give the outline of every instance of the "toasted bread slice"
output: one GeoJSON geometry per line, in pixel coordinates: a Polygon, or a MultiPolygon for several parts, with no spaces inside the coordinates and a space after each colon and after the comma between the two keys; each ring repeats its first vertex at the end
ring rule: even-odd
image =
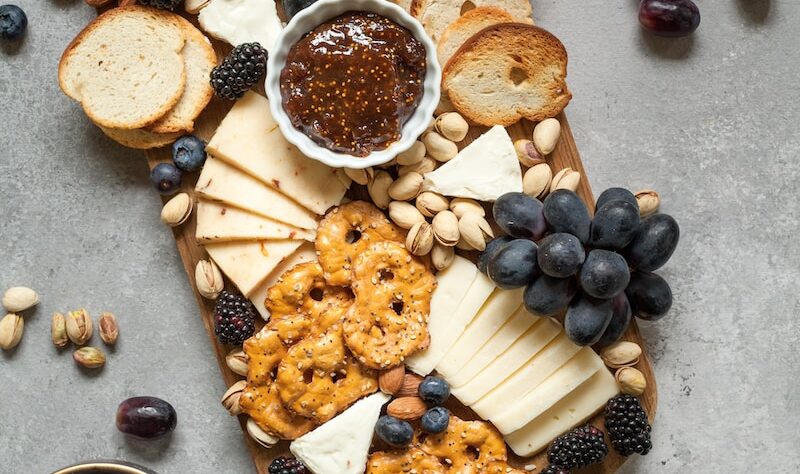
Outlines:
{"type": "Polygon", "coordinates": [[[537,121],[558,115],[569,102],[572,96],[566,85],[567,65],[567,53],[562,43],[553,35],[545,30],[531,25],[515,23],[505,23],[488,27],[471,37],[450,59],[443,72],[443,87],[456,109],[469,120],[482,125],[511,125],[522,118],[537,121]]]}
{"type": "Polygon", "coordinates": [[[462,15],[474,8],[488,6],[500,8],[508,12],[517,22],[532,23],[532,8],[529,0],[413,0],[410,9],[411,14],[420,21],[426,31],[436,43],[445,29],[462,15]]]}
{"type": "Polygon", "coordinates": [[[176,20],[177,15],[157,9],[133,5],[112,9],[96,18],[72,42],[63,53],[59,66],[59,84],[66,95],[80,102],[88,116],[96,123],[105,127],[120,129],[136,129],[152,124],[174,107],[182,95],[186,77],[181,53],[186,39],[176,20]]]}
{"type": "Polygon", "coordinates": [[[468,11],[462,15],[448,26],[442,34],[438,42],[437,49],[437,56],[440,64],[444,66],[453,54],[471,37],[476,33],[491,25],[502,23],[510,23],[515,21],[514,16],[499,7],[486,7],[478,7],[468,11]]]}
{"type": "Polygon", "coordinates": [[[182,132],[165,133],[167,134],[156,133],[143,129],[134,129],[128,130],[107,128],[99,125],[99,127],[105,135],[126,147],[138,149],[146,149],[157,148],[171,144],[181,136],[182,132]]]}
{"type": "Polygon", "coordinates": [[[201,113],[213,96],[213,90],[209,79],[211,71],[216,64],[217,60],[216,54],[209,40],[197,28],[184,18],[177,17],[178,22],[186,38],[186,42],[182,52],[186,74],[186,81],[183,93],[180,99],[173,109],[155,123],[149,126],[146,130],[158,133],[169,133],[182,131],[189,132],[193,130],[195,118],[201,113]]]}
{"type": "Polygon", "coordinates": [[[405,10],[408,11],[410,10],[412,2],[412,0],[390,0],[405,10]]]}

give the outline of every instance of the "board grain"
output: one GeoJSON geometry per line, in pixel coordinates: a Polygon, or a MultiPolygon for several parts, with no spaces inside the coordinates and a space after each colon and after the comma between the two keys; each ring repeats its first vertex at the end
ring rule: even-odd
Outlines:
{"type": "MultiPolygon", "coordinates": [[[[196,223],[194,213],[187,222],[173,230],[176,244],[199,307],[199,314],[205,326],[209,341],[215,352],[225,384],[230,386],[242,378],[229,370],[225,362],[225,357],[229,349],[217,342],[214,335],[213,302],[205,299],[197,292],[194,279],[194,271],[198,261],[209,258],[194,237],[196,223]]],[[[594,197],[565,114],[558,115],[562,128],[561,138],[555,150],[547,159],[554,173],[568,166],[582,175],[577,194],[593,209],[594,197]]],[[[643,372],[648,383],[646,392],[639,398],[652,423],[657,407],[657,393],[654,373],[646,348],[634,319],[622,339],[638,343],[643,349],[643,354],[636,367],[643,372]]],[[[197,122],[195,134],[206,140],[210,138],[219,123],[233,104],[214,98],[197,122]]],[[[267,466],[274,457],[288,453],[288,442],[282,442],[270,449],[262,448],[244,432],[244,419],[242,415],[240,422],[258,474],[267,474],[267,466]]],[[[609,454],[603,464],[583,469],[580,473],[593,474],[609,474],[615,472],[627,459],[618,455],[613,449],[609,449],[609,454]]],[[[546,466],[546,454],[542,453],[530,458],[517,457],[509,450],[510,463],[519,468],[535,465],[534,474],[546,466]]],[[[149,167],[171,160],[171,151],[169,147],[145,151],[149,167]]],[[[513,139],[532,137],[533,125],[526,120],[507,128],[513,139]]],[[[455,414],[467,419],[479,419],[475,414],[452,399],[448,406],[455,414]]],[[[192,195],[198,173],[184,175],[182,190],[192,195]]],[[[485,127],[471,127],[469,136],[458,146],[462,148],[485,131],[485,127]]],[[[221,59],[230,50],[230,46],[214,41],[215,48],[221,59]]],[[[589,421],[602,429],[603,425],[601,414],[589,421]]],[[[221,405],[207,407],[211,410],[224,410],[221,405]]]]}

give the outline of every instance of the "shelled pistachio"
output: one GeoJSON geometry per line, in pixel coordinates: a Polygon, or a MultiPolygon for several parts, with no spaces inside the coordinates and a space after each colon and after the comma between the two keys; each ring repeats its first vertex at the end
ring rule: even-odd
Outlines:
{"type": "Polygon", "coordinates": [[[76,345],[83,345],[91,339],[93,332],[93,323],[91,317],[85,309],[81,309],[68,312],[66,318],[66,329],[69,339],[76,345]]]}
{"type": "Polygon", "coordinates": [[[660,204],[660,197],[658,193],[651,189],[645,189],[634,193],[639,207],[641,217],[645,217],[655,213],[658,211],[660,204]]]}
{"type": "Polygon", "coordinates": [[[66,320],[63,314],[57,312],[52,315],[51,330],[51,339],[54,345],[58,348],[62,348],[66,346],[69,341],[66,330],[66,320]]]}

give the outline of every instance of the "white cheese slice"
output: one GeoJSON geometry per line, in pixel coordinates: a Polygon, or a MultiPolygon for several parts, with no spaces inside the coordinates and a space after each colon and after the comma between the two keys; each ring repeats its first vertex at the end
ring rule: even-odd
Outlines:
{"type": "Polygon", "coordinates": [[[478,274],[477,267],[470,261],[460,256],[456,256],[451,266],[437,274],[437,287],[434,291],[431,300],[428,330],[430,337],[430,343],[427,349],[410,356],[405,360],[406,365],[413,371],[421,375],[429,375],[449,347],[444,347],[449,339],[450,322],[478,274]]]}
{"type": "Polygon", "coordinates": [[[211,0],[200,11],[198,20],[203,30],[215,38],[225,41],[234,46],[250,42],[257,42],[271,53],[282,27],[281,21],[278,16],[274,0],[211,0]]]}
{"type": "Polygon", "coordinates": [[[619,392],[616,382],[610,372],[606,370],[600,370],[575,390],[557,403],[544,413],[517,431],[506,436],[506,442],[516,454],[526,457],[531,456],[543,449],[555,438],[584,423],[593,415],[603,408],[609,399],[616,396],[619,392]]]}
{"type": "MultiPolygon", "coordinates": [[[[582,349],[570,340],[562,330],[559,335],[514,373],[497,385],[488,385],[492,389],[478,401],[469,406],[483,419],[488,419],[491,414],[495,413],[496,407],[505,405],[511,401],[520,399],[527,393],[541,383],[582,349]]],[[[485,379],[476,378],[468,384],[471,386],[485,379]]],[[[465,392],[468,387],[464,387],[465,392]]]]}
{"type": "Polygon", "coordinates": [[[317,216],[296,202],[245,173],[209,155],[206,161],[194,191],[209,200],[221,202],[270,218],[305,229],[317,229],[317,216]]]}
{"type": "Polygon", "coordinates": [[[266,279],[253,290],[249,297],[256,309],[265,321],[269,320],[270,314],[265,305],[268,290],[272,287],[285,272],[302,263],[312,262],[317,260],[316,252],[313,243],[309,242],[305,242],[294,252],[279,263],[266,279]]]}
{"type": "Polygon", "coordinates": [[[378,392],[359,401],[337,416],[314,430],[292,441],[289,447],[291,453],[315,474],[363,474],[366,469],[368,454],[373,437],[374,427],[379,417],[383,405],[391,399],[388,395],[378,392]]]}
{"type": "Polygon", "coordinates": [[[307,157],[285,139],[270,113],[268,100],[256,92],[250,91],[236,103],[220,124],[206,148],[208,152],[236,167],[283,193],[317,214],[324,214],[331,206],[339,205],[351,182],[343,172],[307,157]]]}
{"type": "MultiPolygon", "coordinates": [[[[560,332],[560,326],[547,318],[542,318],[526,331],[508,348],[484,365],[483,360],[491,357],[482,358],[478,363],[474,358],[465,367],[471,369],[474,364],[482,366],[475,371],[470,370],[468,374],[475,374],[465,383],[452,389],[452,393],[464,404],[468,406],[475,404],[494,388],[499,386],[522,366],[545,348],[560,332]]],[[[455,380],[461,381],[461,373],[455,380]]],[[[526,380],[517,383],[527,384],[526,380]]]]}
{"type": "MultiPolygon", "coordinates": [[[[436,367],[436,371],[450,382],[452,376],[465,367],[467,363],[514,314],[522,305],[522,289],[508,291],[496,288],[474,318],[455,342],[436,367]]],[[[531,317],[532,321],[536,317],[531,317]]]]}
{"type": "Polygon", "coordinates": [[[544,381],[520,399],[512,401],[499,409],[499,414],[488,417],[502,434],[509,434],[521,428],[530,421],[545,412],[600,370],[606,370],[601,358],[589,347],[585,347],[564,365],[544,381]]]}
{"type": "Polygon", "coordinates": [[[436,192],[448,196],[471,198],[481,201],[494,201],[500,196],[509,192],[522,192],[522,178],[521,169],[513,143],[505,128],[501,126],[494,126],[458,153],[458,155],[437,169],[424,175],[423,190],[436,192]]]}
{"type": "Polygon", "coordinates": [[[196,14],[208,4],[210,0],[185,0],[184,4],[184,8],[186,12],[192,14],[196,14]]]}
{"type": "Polygon", "coordinates": [[[296,250],[305,241],[299,240],[264,240],[266,241],[216,243],[206,245],[205,249],[220,269],[239,289],[247,297],[267,278],[282,261],[296,250]]]}
{"type": "Polygon", "coordinates": [[[314,240],[315,232],[310,230],[297,228],[293,226],[224,204],[200,199],[196,206],[196,216],[197,222],[195,234],[197,241],[203,243],[248,240],[291,239],[314,240]]]}

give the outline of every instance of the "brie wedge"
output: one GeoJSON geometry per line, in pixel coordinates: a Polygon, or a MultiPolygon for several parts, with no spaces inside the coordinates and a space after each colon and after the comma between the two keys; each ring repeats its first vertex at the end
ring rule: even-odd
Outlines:
{"type": "Polygon", "coordinates": [[[331,420],[312,431],[294,440],[289,446],[290,452],[315,474],[363,474],[366,469],[368,455],[374,432],[374,428],[383,406],[391,397],[379,391],[359,401],[331,420]]]}
{"type": "Polygon", "coordinates": [[[315,232],[307,229],[302,229],[236,208],[220,203],[201,199],[197,202],[196,213],[197,224],[195,233],[198,243],[250,240],[293,239],[314,240],[315,232]]]}
{"type": "Polygon", "coordinates": [[[521,169],[513,143],[505,128],[501,126],[495,126],[458,153],[458,155],[437,169],[424,175],[423,191],[431,191],[448,196],[470,198],[482,201],[494,201],[500,196],[509,192],[522,192],[522,178],[521,169]]]}
{"type": "Polygon", "coordinates": [[[271,53],[282,27],[276,8],[274,0],[211,0],[200,11],[198,19],[202,29],[215,38],[225,41],[234,46],[251,42],[257,42],[271,53]]]}

